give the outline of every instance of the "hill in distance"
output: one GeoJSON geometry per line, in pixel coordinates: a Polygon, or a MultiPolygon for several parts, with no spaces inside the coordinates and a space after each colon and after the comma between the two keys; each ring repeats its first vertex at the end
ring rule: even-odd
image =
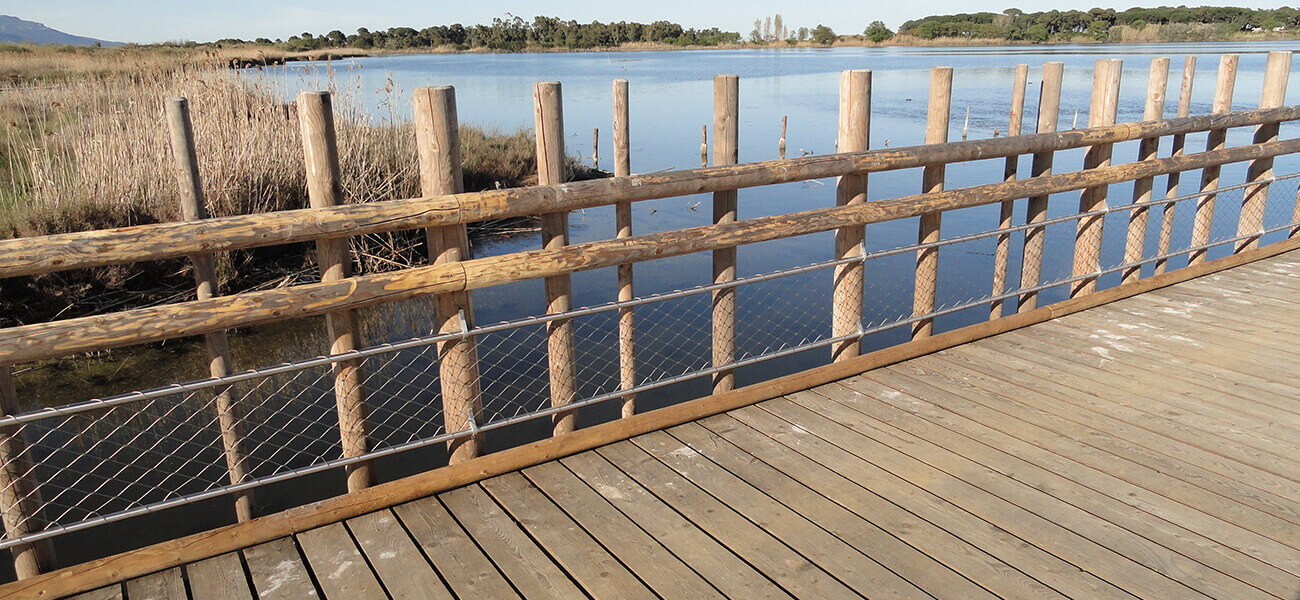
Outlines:
{"type": "Polygon", "coordinates": [[[56,44],[89,46],[98,43],[104,46],[120,46],[121,42],[111,42],[87,37],[71,35],[48,27],[40,23],[25,20],[7,15],[0,15],[0,42],[10,42],[44,44],[56,44]]]}

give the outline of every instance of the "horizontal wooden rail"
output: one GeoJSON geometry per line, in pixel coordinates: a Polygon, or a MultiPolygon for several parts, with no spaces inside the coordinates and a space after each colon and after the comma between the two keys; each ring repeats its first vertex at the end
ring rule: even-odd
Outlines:
{"type": "Polygon", "coordinates": [[[1164,159],[944,191],[664,232],[422,267],[266,291],[247,293],[0,330],[0,365],[60,357],[83,352],[126,346],[357,308],[435,294],[474,289],[629,263],[656,259],[905,218],[929,212],[952,210],[1023,198],[1058,193],[1177,172],[1300,152],[1300,139],[1237,147],[1164,159]]]}
{"type": "Polygon", "coordinates": [[[1300,249],[1300,238],[1284,241],[1003,318],[968,326],[757,384],[582,429],[568,435],[541,440],[460,463],[270,515],[76,565],[20,581],[0,585],[0,598],[15,600],[47,600],[91,590],[158,571],[234,551],[400,504],[499,475],[655,431],[667,428],[860,374],[866,371],[1046,321],[1237,266],[1300,249]]]}
{"type": "Polygon", "coordinates": [[[179,257],[198,254],[409,229],[435,227],[612,205],[620,202],[641,201],[751,187],[1061,150],[1154,137],[1300,120],[1300,105],[1294,106],[1160,120],[1078,130],[827,155],[566,183],[557,185],[346,205],[321,209],[302,209],[264,214],[232,216],[192,222],[176,222],[0,241],[0,278],[179,257]]]}

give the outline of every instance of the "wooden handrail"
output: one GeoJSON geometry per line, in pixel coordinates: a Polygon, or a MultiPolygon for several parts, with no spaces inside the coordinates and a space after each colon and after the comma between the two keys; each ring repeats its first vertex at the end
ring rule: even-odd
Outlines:
{"type": "Polygon", "coordinates": [[[928,212],[953,210],[1027,197],[1058,193],[1200,168],[1300,152],[1300,139],[1223,149],[1158,160],[910,196],[855,205],[839,206],[625,238],[591,242],[554,249],[530,251],[258,292],[253,292],[88,317],[0,329],[0,365],[60,357],[78,353],[152,342],[404,300],[420,296],[475,289],[634,262],[650,260],[911,217],[928,212]]]}
{"type": "Polygon", "coordinates": [[[1061,150],[1162,136],[1300,120],[1299,106],[1177,118],[1088,129],[807,157],[567,183],[558,185],[470,193],[216,218],[192,222],[175,222],[0,241],[0,278],[121,264],[399,230],[425,228],[582,209],[631,202],[850,175],[1061,150]]]}

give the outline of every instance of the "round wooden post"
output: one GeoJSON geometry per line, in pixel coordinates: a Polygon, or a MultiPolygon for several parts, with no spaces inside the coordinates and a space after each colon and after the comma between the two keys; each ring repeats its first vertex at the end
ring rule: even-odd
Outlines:
{"type": "MultiPolygon", "coordinates": [[[[543,186],[564,183],[565,159],[561,86],[559,82],[536,82],[534,86],[535,128],[537,151],[538,184],[543,186]]],[[[549,322],[547,326],[550,389],[552,406],[561,407],[572,403],[577,397],[576,360],[572,319],[566,318],[549,322]]],[[[541,226],[544,249],[559,249],[569,244],[568,212],[562,211],[543,214],[541,226]]],[[[570,274],[546,277],[544,282],[548,314],[568,312],[572,307],[570,274]]],[[[553,434],[559,435],[573,431],[576,427],[576,414],[571,410],[553,416],[553,434]]]]}
{"type": "MultiPolygon", "coordinates": [[[[6,537],[17,538],[37,532],[44,528],[39,516],[42,503],[38,487],[33,479],[32,465],[27,449],[27,444],[21,426],[0,428],[0,512],[6,537]]],[[[49,539],[32,543],[16,545],[10,549],[17,578],[25,579],[37,576],[53,568],[54,556],[49,539]]],[[[10,365],[0,366],[0,416],[11,416],[19,413],[20,409],[11,376],[10,365]]]]}
{"type": "MultiPolygon", "coordinates": [[[[300,92],[297,97],[300,126],[303,138],[310,206],[314,208],[323,208],[342,204],[343,198],[336,137],[330,95],[326,92],[300,92]]],[[[364,455],[369,449],[367,408],[362,385],[364,379],[359,360],[347,360],[333,363],[343,457],[350,458],[364,455]]],[[[353,275],[348,238],[332,239],[321,239],[316,242],[322,282],[343,280],[353,275]]],[[[339,354],[356,350],[359,345],[359,325],[354,310],[343,310],[325,315],[331,354],[339,354]]],[[[370,461],[350,464],[346,469],[348,491],[356,491],[369,487],[374,481],[370,461]]]]}
{"type": "MultiPolygon", "coordinates": [[[[1194,248],[1208,243],[1211,236],[1217,194],[1212,193],[1219,187],[1221,167],[1216,166],[1203,168],[1200,191],[1204,194],[1197,199],[1191,236],[1189,245],[1194,248]]],[[[1213,114],[1230,113],[1239,57],[1235,54],[1226,54],[1221,56],[1212,109],[1213,114]]],[[[1213,129],[1207,133],[1207,151],[1219,150],[1225,147],[1227,129],[1213,129]]],[[[1190,252],[1188,265],[1196,265],[1205,261],[1208,253],[1206,249],[1195,249],[1190,252]]]]}
{"type": "MultiPolygon", "coordinates": [[[[781,135],[778,144],[778,150],[779,158],[784,159],[786,158],[786,153],[787,145],[786,141],[787,133],[788,115],[782,115],[781,135]]],[[[838,149],[839,153],[845,150],[838,149]]]]}
{"type": "MultiPolygon", "coordinates": [[[[1181,82],[1177,117],[1189,117],[1192,90],[1195,77],[1196,63],[1196,56],[1190,54],[1185,60],[1181,82]]],[[[1176,202],[1169,201],[1162,205],[1161,225],[1157,245],[1157,255],[1163,257],[1169,253],[1176,210],[1176,202]]],[[[1172,172],[1167,177],[1165,199],[1177,198],[1179,192],[1180,172],[1172,172]]],[[[1177,134],[1171,137],[1171,157],[1183,156],[1186,134],[1177,134]]],[[[1167,266],[1167,258],[1158,258],[1154,266],[1154,275],[1165,273],[1167,266]]]]}
{"type": "MultiPolygon", "coordinates": [[[[1000,206],[999,227],[1000,233],[996,241],[995,259],[992,291],[991,295],[995,298],[1005,293],[1010,249],[1010,233],[1005,231],[1011,227],[1015,201],[1003,201],[1000,206]]],[[[1008,136],[1017,136],[1021,134],[1028,75],[1028,64],[1018,64],[1015,70],[1013,85],[1008,136]]],[[[1019,155],[1013,155],[1006,157],[1004,171],[1004,181],[1016,180],[1018,173],[1019,155]]],[[[995,299],[991,304],[990,319],[997,319],[1003,315],[1005,299],[995,299]]]]}
{"type": "MultiPolygon", "coordinates": [[[[172,149],[181,190],[180,204],[183,219],[188,221],[208,218],[197,160],[197,156],[188,103],[185,98],[175,97],[168,100],[166,110],[172,149]]],[[[229,479],[232,484],[239,484],[247,479],[246,453],[243,446],[242,425],[244,418],[242,406],[233,398],[230,387],[224,387],[214,399],[229,479]]],[[[212,377],[227,377],[232,371],[230,354],[226,332],[218,331],[203,335],[209,360],[209,371],[212,377]]],[[[204,300],[220,295],[212,254],[199,254],[190,257],[197,287],[197,299],[204,300]]],[[[254,515],[254,502],[252,489],[235,493],[236,518],[241,522],[252,519],[254,515]]]]}
{"type": "MultiPolygon", "coordinates": [[[[713,166],[738,164],[738,124],[739,108],[737,75],[717,75],[714,79],[714,135],[713,166]]],[[[716,368],[734,363],[736,347],[736,288],[730,287],[714,291],[712,311],[713,338],[712,361],[716,368]]],[[[724,283],[736,280],[737,249],[730,247],[713,251],[713,283],[724,283]]],[[[728,223],[737,221],[738,193],[735,189],[713,193],[713,223],[728,223]]],[[[715,394],[732,390],[735,386],[734,369],[726,369],[713,375],[713,390],[715,394]]]]}
{"type": "MultiPolygon", "coordinates": [[[[1251,237],[1236,243],[1235,253],[1257,248],[1259,236],[1263,229],[1264,212],[1267,201],[1269,186],[1267,182],[1245,188],[1237,235],[1251,237]]],[[[1273,51],[1268,55],[1262,88],[1260,108],[1274,108],[1282,106],[1284,102],[1291,65],[1292,53],[1288,51],[1273,51]]],[[[1273,158],[1261,158],[1250,162],[1247,173],[1247,181],[1256,182],[1272,177],[1273,158]]],[[[1279,126],[1275,123],[1257,126],[1253,140],[1256,144],[1277,141],[1279,126]]]]}
{"type": "MultiPolygon", "coordinates": [[[[1048,133],[1057,131],[1063,74],[1063,62],[1056,61],[1044,63],[1037,115],[1036,133],[1048,133]]],[[[1034,288],[1040,284],[1045,245],[1046,227],[1040,225],[1026,230],[1024,236],[1020,289],[1034,288]]],[[[1046,219],[1049,196],[1031,196],[1027,201],[1026,224],[1040,223],[1046,219]]],[[[1031,169],[1031,178],[1051,175],[1055,153],[1048,151],[1034,154],[1031,169]]],[[[1024,292],[1019,299],[1017,313],[1036,309],[1039,292],[1024,292]]]]}
{"type": "MultiPolygon", "coordinates": [[[[1135,264],[1143,258],[1147,236],[1149,216],[1149,207],[1134,208],[1130,214],[1124,259],[1124,264],[1133,265],[1123,270],[1122,283],[1129,283],[1139,280],[1141,268],[1135,264]]],[[[1143,120],[1150,121],[1163,118],[1170,58],[1164,57],[1155,57],[1151,62],[1143,120]]],[[[1133,200],[1135,204],[1149,202],[1152,197],[1154,177],[1139,178],[1134,183],[1133,200]]],[[[1159,137],[1144,138],[1139,145],[1138,162],[1154,160],[1157,155],[1159,144],[1159,137]]]]}
{"type": "Polygon", "coordinates": [[[707,132],[708,128],[707,124],[702,126],[701,144],[700,147],[700,161],[701,167],[706,167],[708,162],[708,142],[707,144],[708,136],[707,132]]]}
{"type": "MultiPolygon", "coordinates": [[[[414,122],[420,168],[421,195],[426,197],[456,194],[464,191],[455,96],[454,88],[448,86],[416,88],[413,95],[414,122]]],[[[445,430],[449,433],[470,430],[481,420],[482,404],[476,340],[471,336],[442,342],[438,346],[440,382],[445,430]]],[[[469,241],[465,224],[426,229],[426,236],[430,263],[435,264],[452,263],[470,259],[469,241]]],[[[436,296],[435,315],[438,333],[459,333],[463,327],[474,328],[471,292],[459,291],[436,296]]],[[[449,464],[456,464],[478,456],[482,451],[482,434],[448,441],[449,464]]]]}
{"type": "MultiPolygon", "coordinates": [[[[952,79],[953,71],[952,67],[932,67],[931,76],[925,144],[944,143],[948,141],[952,79]]],[[[938,247],[932,247],[918,250],[916,262],[913,317],[933,313],[936,303],[938,257],[938,247]]],[[[922,244],[939,242],[942,213],[937,211],[920,215],[918,242],[922,244]]],[[[922,192],[931,193],[944,190],[945,164],[924,166],[922,192]]],[[[933,318],[925,318],[914,323],[912,329],[912,339],[918,339],[930,336],[933,331],[933,318]]]]}
{"type": "MultiPolygon", "coordinates": [[[[840,73],[838,138],[837,147],[839,152],[855,152],[869,149],[871,80],[871,70],[847,70],[840,73]]],[[[860,334],[864,297],[864,266],[860,261],[837,265],[834,270],[833,315],[833,338],[860,334]]],[[[865,173],[839,177],[836,189],[836,206],[864,204],[867,200],[868,177],[865,173]]],[[[865,225],[836,229],[835,252],[836,259],[860,257],[865,236],[865,225]]],[[[860,337],[855,337],[838,343],[832,347],[832,361],[839,362],[860,355],[860,337]]]]}
{"type": "Polygon", "coordinates": [[[593,169],[599,169],[599,128],[593,128],[592,157],[592,165],[593,169]]]}
{"type": "MultiPolygon", "coordinates": [[[[1104,222],[1104,215],[1082,217],[1077,225],[1073,267],[1072,272],[1073,277],[1088,276],[1072,285],[1070,296],[1075,297],[1095,292],[1098,279],[1093,275],[1100,270],[1100,254],[1104,222]]],[[[1116,124],[1122,61],[1118,59],[1103,59],[1096,62],[1088,126],[1095,127],[1116,124]]],[[[1109,167],[1112,156],[1112,144],[1099,144],[1088,147],[1083,164],[1084,170],[1109,167]]],[[[1107,185],[1084,189],[1080,199],[1079,209],[1081,213],[1100,210],[1106,207],[1107,185]]]]}
{"type": "MultiPolygon", "coordinates": [[[[618,79],[613,82],[613,122],[615,162],[614,173],[616,177],[630,176],[629,91],[627,79],[618,79]]],[[[634,311],[632,307],[624,307],[619,310],[620,387],[626,391],[636,386],[634,311]]],[[[617,238],[632,238],[632,208],[630,202],[620,202],[615,205],[617,238]]],[[[618,301],[629,301],[634,298],[633,283],[633,262],[618,265],[618,301]]],[[[621,415],[626,418],[635,414],[635,393],[624,395],[621,415]]]]}

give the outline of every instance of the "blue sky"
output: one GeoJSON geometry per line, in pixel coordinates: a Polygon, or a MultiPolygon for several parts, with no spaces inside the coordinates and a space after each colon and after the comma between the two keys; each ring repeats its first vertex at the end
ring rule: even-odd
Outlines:
{"type": "MultiPolygon", "coordinates": [[[[788,27],[827,25],[840,33],[859,33],[872,20],[883,20],[893,29],[906,20],[932,14],[1002,10],[1013,5],[1025,11],[1083,9],[1101,5],[1097,0],[1027,0],[1019,4],[1003,0],[921,0],[910,2],[887,2],[855,0],[827,0],[798,3],[774,0],[652,0],[624,4],[583,0],[538,0],[533,2],[418,0],[288,0],[284,1],[228,0],[220,3],[161,0],[0,0],[0,12],[41,23],[68,33],[116,41],[144,43],[177,40],[209,41],[225,37],[254,38],[284,38],[306,31],[320,34],[336,28],[350,34],[360,27],[383,29],[396,26],[422,27],[459,22],[463,24],[486,23],[509,12],[527,19],[538,14],[582,21],[649,21],[665,19],[691,27],[716,26],[745,34],[751,29],[755,18],[781,12],[788,27]]],[[[1277,7],[1287,3],[1210,1],[1201,4],[1277,7]]],[[[1146,5],[1176,5],[1184,2],[1169,0],[1146,5]]]]}

